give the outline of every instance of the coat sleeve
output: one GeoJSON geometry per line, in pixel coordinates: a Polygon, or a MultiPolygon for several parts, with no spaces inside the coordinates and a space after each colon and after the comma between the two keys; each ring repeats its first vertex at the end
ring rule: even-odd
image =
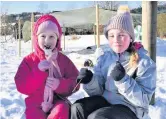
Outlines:
{"type": "MultiPolygon", "coordinates": [[[[64,62],[65,64],[65,75],[61,80],[60,78],[60,83],[58,87],[55,91],[56,93],[61,95],[64,96],[69,96],[74,92],[72,92],[74,88],[75,88],[77,84],[76,83],[76,79],[78,75],[78,71],[77,69],[71,60],[67,57],[66,58],[66,62],[64,62]]],[[[76,89],[76,91],[79,90],[80,86],[79,84],[76,89]]]]}
{"type": "Polygon", "coordinates": [[[16,86],[18,91],[21,93],[25,94],[26,95],[30,95],[34,93],[34,91],[36,91],[45,81],[48,75],[46,72],[43,72],[39,70],[37,66],[31,67],[29,66],[27,61],[25,57],[19,66],[16,74],[14,79],[15,81],[16,86]]]}
{"type": "Polygon", "coordinates": [[[147,108],[151,100],[151,98],[155,90],[156,86],[156,66],[154,62],[149,58],[150,59],[142,61],[138,66],[137,75],[135,79],[131,78],[130,76],[126,74],[126,75],[123,79],[119,81],[115,81],[115,84],[118,88],[119,93],[121,94],[134,105],[136,106],[145,107],[147,108]]]}
{"type": "Polygon", "coordinates": [[[94,67],[94,73],[92,79],[88,84],[84,84],[83,86],[84,90],[88,93],[89,96],[96,95],[102,95],[103,91],[104,91],[105,79],[102,73],[102,71],[101,67],[103,63],[104,56],[103,55],[101,56],[97,59],[97,63],[96,64],[94,67]]]}

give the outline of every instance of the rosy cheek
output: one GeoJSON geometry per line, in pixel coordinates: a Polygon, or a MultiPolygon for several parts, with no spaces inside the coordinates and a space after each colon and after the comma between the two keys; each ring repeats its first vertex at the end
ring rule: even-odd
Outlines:
{"type": "Polygon", "coordinates": [[[55,45],[57,43],[54,41],[52,41],[52,45],[55,45]]]}
{"type": "Polygon", "coordinates": [[[109,40],[109,45],[112,45],[114,43],[112,41],[114,40],[109,40]]]}
{"type": "Polygon", "coordinates": [[[129,46],[130,43],[127,38],[125,42],[123,42],[123,50],[125,51],[129,46]]]}
{"type": "Polygon", "coordinates": [[[44,42],[40,39],[38,39],[38,44],[41,49],[45,48],[44,47],[44,42]]]}

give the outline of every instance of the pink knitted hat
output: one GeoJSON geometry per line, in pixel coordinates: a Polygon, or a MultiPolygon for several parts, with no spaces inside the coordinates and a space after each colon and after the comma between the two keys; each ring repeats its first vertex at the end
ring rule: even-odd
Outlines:
{"type": "Polygon", "coordinates": [[[104,30],[104,35],[105,33],[106,38],[108,38],[108,31],[112,29],[119,29],[124,31],[128,33],[132,39],[133,42],[135,39],[134,29],[133,24],[132,17],[130,13],[130,8],[129,10],[128,6],[120,6],[118,9],[117,14],[118,15],[116,15],[110,19],[106,26],[104,30]]]}
{"type": "Polygon", "coordinates": [[[57,34],[57,37],[59,37],[59,33],[57,25],[51,21],[46,21],[42,23],[41,23],[38,28],[37,33],[38,36],[39,34],[44,32],[48,30],[52,31],[57,34]]]}

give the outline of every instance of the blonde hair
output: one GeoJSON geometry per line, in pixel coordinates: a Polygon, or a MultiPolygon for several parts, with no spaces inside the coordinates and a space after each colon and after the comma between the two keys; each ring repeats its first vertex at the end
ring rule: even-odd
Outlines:
{"type": "Polygon", "coordinates": [[[129,62],[129,67],[136,67],[139,59],[139,55],[138,55],[137,51],[134,46],[132,42],[131,45],[130,44],[128,51],[130,52],[128,53],[132,53],[131,54],[129,62]]]}

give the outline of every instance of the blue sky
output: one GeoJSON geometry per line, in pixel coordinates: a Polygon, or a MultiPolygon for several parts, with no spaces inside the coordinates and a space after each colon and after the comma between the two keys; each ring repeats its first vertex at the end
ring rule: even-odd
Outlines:
{"type": "MultiPolygon", "coordinates": [[[[24,12],[32,12],[41,11],[46,12],[55,10],[60,11],[75,9],[87,7],[88,7],[95,3],[92,1],[60,1],[62,2],[58,1],[40,1],[42,2],[38,1],[2,1],[1,4],[1,8],[2,12],[7,11],[8,14],[16,14],[24,12]],[[40,9],[43,8],[45,9],[40,9]]],[[[137,6],[141,5],[141,2],[129,1],[131,2],[127,2],[130,8],[139,7],[137,6]]]]}

